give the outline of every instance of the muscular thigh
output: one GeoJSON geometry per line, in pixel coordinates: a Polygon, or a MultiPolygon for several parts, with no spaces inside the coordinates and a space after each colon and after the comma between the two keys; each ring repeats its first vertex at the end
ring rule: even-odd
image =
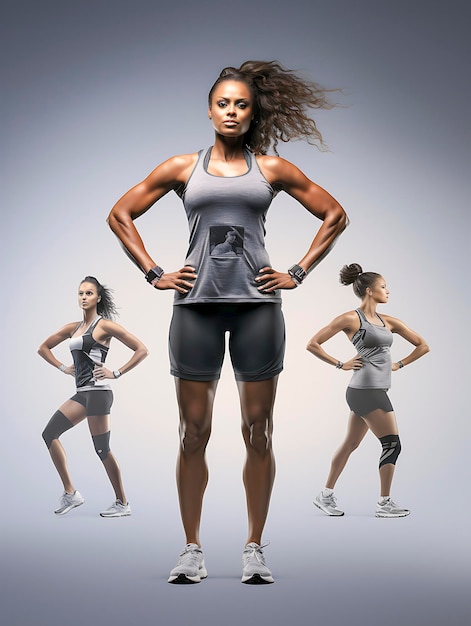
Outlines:
{"type": "Polygon", "coordinates": [[[86,407],[82,404],[76,401],[69,399],[60,406],[59,410],[74,426],[84,420],[86,416],[86,407]]]}
{"type": "Polygon", "coordinates": [[[398,429],[395,414],[393,411],[384,411],[381,409],[377,409],[362,417],[374,435],[378,438],[393,434],[398,434],[398,429]]]}

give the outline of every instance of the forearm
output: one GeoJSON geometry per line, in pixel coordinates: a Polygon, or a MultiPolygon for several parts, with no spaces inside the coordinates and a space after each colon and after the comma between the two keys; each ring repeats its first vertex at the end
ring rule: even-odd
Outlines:
{"type": "Polygon", "coordinates": [[[124,220],[111,213],[108,219],[108,224],[113,232],[119,240],[124,251],[134,264],[144,273],[156,265],[156,264],[145,248],[144,244],[131,218],[124,220]]]}
{"type": "Polygon", "coordinates": [[[314,269],[327,255],[331,251],[339,237],[348,225],[349,221],[347,215],[338,204],[330,216],[326,217],[315,237],[308,251],[298,264],[308,273],[314,269]]]}
{"type": "Polygon", "coordinates": [[[430,348],[426,343],[422,343],[415,347],[413,351],[408,355],[396,362],[400,365],[402,362],[402,366],[409,365],[423,356],[429,352],[430,348]]]}
{"type": "Polygon", "coordinates": [[[311,340],[306,347],[309,352],[321,360],[329,364],[336,366],[339,361],[332,356],[327,353],[320,344],[311,340]]]}
{"type": "Polygon", "coordinates": [[[38,348],[38,354],[48,363],[54,367],[60,369],[63,363],[57,359],[49,348],[43,344],[38,348]]]}
{"type": "Polygon", "coordinates": [[[134,368],[148,356],[148,350],[143,346],[135,350],[131,358],[123,366],[119,367],[120,374],[124,374],[134,368]]]}

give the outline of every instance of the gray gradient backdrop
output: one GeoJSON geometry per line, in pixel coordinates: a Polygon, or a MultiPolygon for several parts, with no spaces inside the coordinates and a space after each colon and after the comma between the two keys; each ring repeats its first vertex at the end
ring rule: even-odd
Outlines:
{"type": "MultiPolygon", "coordinates": [[[[5,626],[204,624],[361,624],[461,625],[469,618],[469,466],[469,408],[465,396],[468,383],[469,249],[468,185],[469,181],[469,42],[463,2],[269,0],[151,2],[19,1],[9,4],[2,16],[3,204],[1,215],[3,372],[1,457],[2,508],[0,609],[5,626]],[[221,68],[250,58],[277,59],[330,87],[342,87],[341,107],[317,116],[331,151],[325,154],[301,143],[281,147],[281,152],[337,198],[349,213],[351,225],[329,257],[299,290],[284,295],[288,340],[285,370],[280,379],[275,434],[278,473],[265,538],[271,542],[266,552],[277,583],[260,589],[239,584],[241,552],[246,532],[244,495],[240,476],[243,457],[236,390],[228,365],[218,392],[213,438],[208,453],[211,475],[204,511],[202,536],[210,578],[201,585],[182,588],[165,583],[183,543],[174,480],[178,416],[167,361],[167,332],[173,294],[152,291],[122,252],[104,220],[115,200],[166,157],[210,145],[213,135],[206,116],[206,93],[221,68]],[[378,442],[368,436],[338,484],[337,494],[348,515],[341,519],[323,518],[311,501],[323,484],[331,455],[344,433],[347,412],[343,393],[349,377],[313,359],[304,349],[309,337],[333,316],[358,304],[351,291],[337,284],[338,268],[352,261],[384,274],[392,291],[387,310],[427,337],[432,350],[423,360],[394,375],[392,394],[404,446],[392,495],[414,513],[404,520],[376,520],[373,515],[377,491],[378,442]],[[152,354],[141,366],[115,384],[112,445],[120,461],[134,516],[121,520],[102,520],[96,513],[112,501],[112,494],[84,425],[63,436],[75,482],[85,496],[86,504],[63,519],[52,514],[61,488],[39,435],[48,418],[72,391],[72,381],[47,366],[34,352],[42,339],[64,323],[80,317],[75,301],[78,281],[89,272],[114,288],[123,324],[147,343],[152,354]]],[[[302,257],[318,224],[285,195],[278,196],[269,214],[267,242],[274,267],[285,268],[302,257]]],[[[181,267],[188,237],[180,200],[171,194],[138,222],[150,251],[166,269],[181,267]]],[[[340,358],[349,359],[352,349],[341,336],[329,348],[340,358]]],[[[112,368],[121,365],[127,352],[114,344],[108,361],[112,368]]],[[[398,359],[409,348],[397,339],[393,354],[398,359]]]]}

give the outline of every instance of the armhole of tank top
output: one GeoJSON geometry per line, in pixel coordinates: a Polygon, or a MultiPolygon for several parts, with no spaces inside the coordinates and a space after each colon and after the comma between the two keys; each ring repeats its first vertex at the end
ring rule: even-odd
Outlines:
{"type": "Polygon", "coordinates": [[[195,172],[197,167],[200,162],[203,152],[204,154],[204,149],[202,149],[198,151],[197,156],[198,154],[197,159],[193,168],[185,184],[180,185],[180,186],[175,189],[175,193],[181,198],[183,197],[187,189],[189,183],[195,172]]]}

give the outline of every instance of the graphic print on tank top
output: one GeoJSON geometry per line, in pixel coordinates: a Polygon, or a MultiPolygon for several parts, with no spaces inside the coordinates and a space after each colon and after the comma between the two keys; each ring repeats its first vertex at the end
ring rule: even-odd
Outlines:
{"type": "Polygon", "coordinates": [[[219,225],[217,226],[210,226],[209,230],[210,246],[210,256],[240,256],[244,254],[244,227],[240,226],[235,226],[219,225]]]}

